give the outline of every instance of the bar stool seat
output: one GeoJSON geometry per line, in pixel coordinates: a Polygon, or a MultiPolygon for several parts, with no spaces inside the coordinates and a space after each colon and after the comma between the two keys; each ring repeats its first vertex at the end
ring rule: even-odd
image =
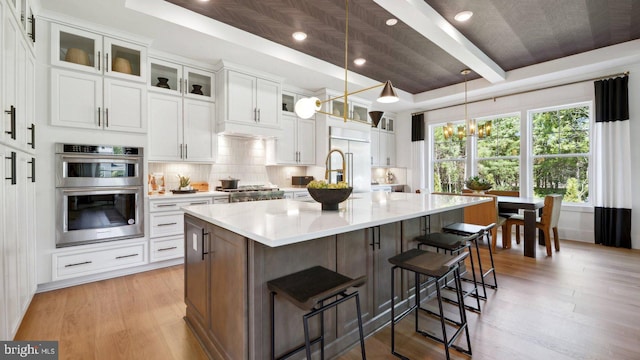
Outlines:
{"type": "Polygon", "coordinates": [[[308,319],[355,297],[357,312],[362,359],[366,359],[359,296],[357,291],[347,294],[349,288],[362,286],[367,280],[366,276],[353,279],[320,266],[317,266],[268,281],[267,286],[271,293],[271,322],[272,326],[271,333],[272,359],[276,359],[275,352],[275,296],[280,295],[301,309],[310,312],[303,316],[305,336],[305,344],[293,349],[277,358],[284,359],[306,348],[307,359],[311,359],[311,345],[320,342],[321,346],[321,358],[324,359],[324,320],[320,315],[321,333],[316,339],[310,340],[309,335],[308,319]],[[335,297],[340,297],[327,304],[323,302],[335,297]]]}
{"type": "Polygon", "coordinates": [[[395,351],[395,325],[410,313],[415,311],[415,328],[417,333],[443,344],[445,348],[446,359],[450,359],[449,348],[453,348],[463,353],[471,355],[471,345],[465,309],[463,303],[459,270],[459,265],[468,256],[468,252],[455,255],[450,255],[425,251],[420,249],[412,249],[387,259],[393,266],[391,270],[391,314],[392,318],[391,325],[391,350],[392,354],[403,359],[409,359],[395,351]],[[398,268],[414,272],[415,298],[415,304],[397,316],[395,315],[394,272],[398,268]],[[443,311],[441,289],[447,282],[452,274],[458,300],[459,319],[457,320],[446,317],[443,311]],[[421,307],[420,294],[420,275],[432,278],[428,283],[435,283],[439,312],[437,313],[425,308],[421,307]],[[440,319],[442,334],[442,339],[426,331],[419,329],[418,309],[440,319]],[[453,344],[462,333],[466,334],[467,349],[453,344]],[[447,336],[446,325],[447,321],[458,327],[451,337],[447,336]]]}
{"type": "MultiPolygon", "coordinates": [[[[476,307],[464,304],[467,309],[477,312],[481,312],[480,297],[478,286],[478,282],[476,278],[475,271],[473,271],[474,265],[473,256],[470,243],[476,240],[478,234],[464,235],[460,235],[452,233],[447,233],[437,232],[435,233],[430,233],[416,237],[415,240],[419,242],[418,245],[419,250],[423,246],[428,246],[436,248],[437,252],[441,249],[455,256],[467,248],[471,266],[471,272],[473,287],[473,289],[468,291],[462,290],[463,294],[463,299],[469,296],[476,298],[476,307]]],[[[447,301],[453,301],[450,299],[444,299],[447,301]]],[[[445,287],[452,290],[449,286],[445,287]]]]}
{"type": "Polygon", "coordinates": [[[498,289],[497,279],[492,251],[491,229],[495,226],[495,222],[486,226],[466,223],[453,223],[443,227],[442,230],[445,232],[466,236],[473,235],[477,235],[474,241],[478,260],[478,265],[480,273],[480,281],[482,285],[483,293],[480,297],[485,300],[487,299],[486,287],[494,289],[498,289]],[[478,242],[482,237],[486,237],[487,241],[491,266],[486,272],[483,269],[478,242]],[[493,274],[493,284],[489,284],[484,280],[489,274],[493,274]]]}

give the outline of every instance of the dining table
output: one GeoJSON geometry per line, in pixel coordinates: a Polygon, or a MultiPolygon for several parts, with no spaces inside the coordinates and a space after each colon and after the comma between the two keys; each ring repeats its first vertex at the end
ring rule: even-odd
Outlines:
{"type": "MultiPolygon", "coordinates": [[[[528,257],[536,257],[536,249],[537,247],[535,241],[536,225],[536,221],[538,214],[544,206],[544,199],[532,197],[520,197],[498,196],[498,205],[499,209],[512,210],[523,210],[524,218],[524,255],[528,257]]],[[[540,238],[540,242],[544,242],[544,238],[540,238]]],[[[541,233],[540,236],[544,236],[541,233]]]]}

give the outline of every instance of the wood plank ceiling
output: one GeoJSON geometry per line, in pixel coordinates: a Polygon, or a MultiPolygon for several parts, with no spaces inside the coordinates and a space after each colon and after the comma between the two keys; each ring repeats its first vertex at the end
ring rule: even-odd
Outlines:
{"type": "MultiPolygon", "coordinates": [[[[424,0],[430,7],[504,71],[515,69],[640,38],[640,0],[518,0],[424,0]],[[470,10],[475,14],[470,21],[463,23],[456,22],[453,17],[462,10],[470,10]]],[[[379,81],[391,80],[396,87],[414,94],[462,82],[460,70],[472,66],[462,62],[402,21],[393,26],[385,26],[385,20],[396,17],[372,0],[349,0],[349,70],[379,81]],[[352,60],[361,56],[368,61],[362,66],[353,65],[352,60]]],[[[206,2],[194,0],[165,0],[203,15],[344,68],[345,0],[213,0],[206,2]],[[301,43],[291,38],[294,31],[304,31],[309,37],[301,43]]],[[[479,78],[473,72],[467,79],[479,78]]],[[[405,3],[410,0],[394,0],[405,3]]]]}

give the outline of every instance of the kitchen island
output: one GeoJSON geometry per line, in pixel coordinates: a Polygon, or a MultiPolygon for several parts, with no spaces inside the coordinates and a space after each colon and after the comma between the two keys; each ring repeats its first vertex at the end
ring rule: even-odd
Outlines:
{"type": "MultiPolygon", "coordinates": [[[[367,275],[367,283],[359,288],[365,332],[370,334],[390,320],[391,282],[388,258],[413,246],[413,238],[427,231],[438,231],[443,225],[462,220],[464,207],[490,200],[477,197],[402,193],[356,193],[340,205],[339,211],[322,211],[320,203],[287,199],[244,203],[185,206],[185,300],[187,307],[185,319],[212,358],[239,359],[266,359],[270,357],[270,347],[269,292],[265,283],[272,279],[318,265],[352,277],[367,275]]],[[[347,304],[325,313],[326,356],[330,358],[344,351],[357,342],[357,323],[353,306],[347,304]]],[[[303,342],[302,319],[303,311],[286,301],[276,301],[276,355],[303,342]]],[[[396,295],[400,303],[411,296],[411,283],[398,272],[396,295]]],[[[319,331],[319,326],[312,326],[312,336],[319,331]]]]}

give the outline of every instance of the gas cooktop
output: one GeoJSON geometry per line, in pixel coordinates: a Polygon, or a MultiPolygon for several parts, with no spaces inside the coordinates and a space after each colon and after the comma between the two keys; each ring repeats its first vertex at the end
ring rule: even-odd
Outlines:
{"type": "Polygon", "coordinates": [[[244,185],[234,189],[223,189],[223,188],[219,186],[215,188],[216,191],[229,192],[242,192],[263,191],[277,191],[280,189],[277,187],[271,187],[263,185],[244,185]]]}

